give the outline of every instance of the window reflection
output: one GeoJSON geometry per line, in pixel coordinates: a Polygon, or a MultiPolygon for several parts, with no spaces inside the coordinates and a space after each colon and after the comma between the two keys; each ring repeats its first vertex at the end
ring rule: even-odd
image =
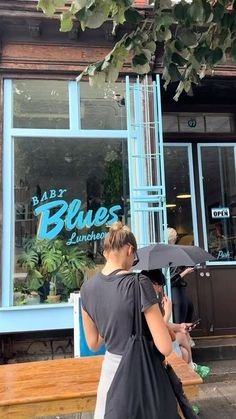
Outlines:
{"type": "Polygon", "coordinates": [[[231,261],[236,260],[236,156],[235,147],[231,146],[227,147],[219,147],[201,147],[204,198],[206,223],[206,230],[209,252],[220,261],[231,261]]]}
{"type": "Polygon", "coordinates": [[[69,104],[68,83],[67,81],[45,80],[13,80],[13,128],[63,128],[69,128],[69,104]]]}
{"type": "Polygon", "coordinates": [[[192,211],[192,207],[190,185],[189,160],[188,159],[188,148],[184,146],[171,146],[164,146],[165,171],[166,193],[166,198],[167,218],[168,226],[174,228],[178,234],[178,244],[189,245],[195,244],[194,243],[192,211]]]}
{"type": "Polygon", "coordinates": [[[79,139],[15,138],[14,142],[15,160],[15,253],[14,276],[15,304],[34,304],[38,302],[51,302],[67,301],[69,293],[79,288],[81,279],[77,273],[85,267],[90,271],[93,267],[103,264],[102,246],[105,235],[108,230],[107,225],[114,215],[127,224],[129,216],[129,199],[128,178],[127,145],[125,140],[115,139],[79,139]],[[42,234],[43,226],[46,216],[36,217],[37,208],[52,202],[55,203],[50,210],[50,217],[55,215],[54,221],[46,228],[47,234],[60,224],[60,229],[56,235],[45,241],[42,234]],[[69,204],[73,201],[77,203],[69,220],[69,208],[59,217],[58,211],[65,205],[69,204]],[[70,265],[76,267],[72,275],[69,269],[70,265]],[[62,269],[57,270],[61,262],[62,269]],[[64,220],[61,225],[59,218],[64,220]],[[53,295],[58,298],[53,299],[53,295]]]}
{"type": "Polygon", "coordinates": [[[126,129],[126,118],[125,95],[125,83],[107,83],[104,87],[93,89],[95,88],[90,87],[88,82],[80,82],[80,100],[81,122],[81,129],[103,129],[107,130],[112,129],[112,130],[117,129],[119,130],[126,129]]]}

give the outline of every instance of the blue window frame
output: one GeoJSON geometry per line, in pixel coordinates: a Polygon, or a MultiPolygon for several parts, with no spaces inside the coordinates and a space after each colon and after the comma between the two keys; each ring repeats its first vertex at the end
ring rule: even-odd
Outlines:
{"type": "MultiPolygon", "coordinates": [[[[3,189],[3,231],[2,272],[2,302],[0,310],[0,333],[73,328],[73,308],[71,303],[24,306],[20,307],[12,305],[13,298],[14,234],[14,170],[15,166],[14,155],[14,142],[20,140],[35,139],[39,141],[46,138],[50,145],[50,140],[63,140],[92,141],[96,139],[108,140],[115,144],[119,140],[127,140],[128,150],[131,225],[140,246],[161,240],[165,242],[166,220],[163,151],[159,79],[150,86],[146,82],[142,84],[138,81],[131,85],[127,78],[125,99],[127,106],[127,130],[124,121],[116,125],[116,129],[109,129],[109,124],[102,128],[87,129],[81,128],[87,124],[81,121],[83,112],[79,85],[73,81],[68,82],[68,114],[65,106],[56,112],[53,120],[49,119],[49,109],[41,109],[40,119],[44,121],[43,125],[36,123],[37,113],[34,118],[27,126],[24,117],[13,124],[13,114],[15,110],[13,100],[13,87],[14,81],[7,79],[4,83],[4,130],[3,189]],[[154,100],[148,100],[151,94],[154,100]],[[121,127],[126,129],[117,129],[117,125],[121,127]],[[149,103],[154,103],[153,108],[149,103]]],[[[26,101],[31,97],[31,92],[27,92],[24,104],[25,116],[31,110],[26,101]]],[[[55,105],[54,97],[48,97],[47,101],[48,105],[55,105]]],[[[125,100],[118,95],[119,104],[125,100]]],[[[63,96],[67,96],[66,90],[63,96]]]]}

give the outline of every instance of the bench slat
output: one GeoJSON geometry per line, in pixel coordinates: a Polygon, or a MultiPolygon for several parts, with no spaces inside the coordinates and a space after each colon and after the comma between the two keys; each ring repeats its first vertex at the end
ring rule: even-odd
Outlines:
{"type": "MultiPolygon", "coordinates": [[[[41,416],[61,414],[94,410],[97,388],[102,364],[103,356],[95,356],[97,357],[79,358],[71,358],[56,360],[43,361],[28,363],[0,365],[0,418],[29,418],[41,416]]],[[[197,397],[198,389],[198,385],[202,383],[201,378],[180,358],[173,353],[167,359],[173,367],[183,383],[186,392],[190,398],[197,397]]]]}

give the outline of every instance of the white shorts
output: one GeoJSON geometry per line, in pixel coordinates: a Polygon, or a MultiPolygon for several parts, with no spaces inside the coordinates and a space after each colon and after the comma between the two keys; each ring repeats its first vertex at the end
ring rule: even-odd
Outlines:
{"type": "Polygon", "coordinates": [[[97,392],[96,409],[95,407],[94,419],[104,419],[105,410],[107,394],[115,374],[117,370],[122,357],[123,356],[110,353],[106,351],[103,362],[102,367],[100,379],[97,392]]]}

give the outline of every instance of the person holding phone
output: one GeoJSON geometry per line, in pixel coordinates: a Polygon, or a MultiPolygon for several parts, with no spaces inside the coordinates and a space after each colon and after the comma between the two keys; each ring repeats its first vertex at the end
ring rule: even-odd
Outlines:
{"type": "MultiPolygon", "coordinates": [[[[171,332],[172,342],[176,341],[177,345],[181,351],[181,355],[184,361],[192,367],[202,378],[206,378],[210,372],[210,367],[200,365],[193,362],[192,356],[191,343],[189,332],[193,329],[200,323],[201,319],[199,319],[192,323],[181,323],[179,324],[170,322],[171,315],[172,311],[172,302],[164,292],[164,287],[166,284],[166,280],[164,274],[158,269],[147,271],[142,271],[142,274],[149,278],[153,285],[164,320],[171,332]]],[[[178,350],[174,345],[174,350],[179,354],[178,350]]]]}

